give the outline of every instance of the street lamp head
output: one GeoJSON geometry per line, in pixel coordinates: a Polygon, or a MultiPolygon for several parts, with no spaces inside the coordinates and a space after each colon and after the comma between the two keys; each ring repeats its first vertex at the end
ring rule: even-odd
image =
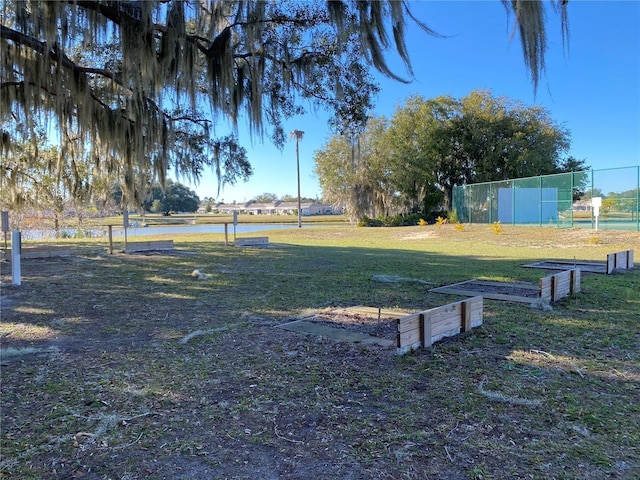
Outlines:
{"type": "Polygon", "coordinates": [[[304,131],[298,130],[294,130],[290,132],[290,138],[294,139],[295,138],[297,142],[298,141],[302,139],[304,134],[304,131]]]}

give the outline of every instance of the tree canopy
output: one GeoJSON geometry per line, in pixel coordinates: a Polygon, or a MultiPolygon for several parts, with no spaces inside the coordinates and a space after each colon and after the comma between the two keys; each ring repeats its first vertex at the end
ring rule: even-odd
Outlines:
{"type": "MultiPolygon", "coordinates": [[[[418,23],[427,33],[437,35],[412,15],[408,1],[356,1],[298,2],[162,0],[150,1],[70,0],[66,1],[8,0],[3,3],[0,43],[2,62],[0,73],[1,149],[3,156],[26,140],[35,138],[38,130],[46,132],[59,147],[59,158],[49,166],[61,169],[78,157],[84,158],[94,178],[107,176],[119,179],[131,203],[142,202],[151,178],[164,182],[170,169],[197,182],[204,168],[212,166],[222,181],[230,182],[248,177],[252,172],[235,136],[219,138],[217,133],[245,118],[256,136],[269,135],[278,146],[284,144],[283,120],[303,112],[302,104],[329,107],[333,113],[331,123],[337,132],[361,131],[377,90],[369,71],[370,65],[391,78],[410,80],[411,69],[404,37],[407,18],[418,23]],[[384,54],[392,46],[406,64],[405,78],[390,69],[384,54]]],[[[544,65],[546,38],[543,1],[503,0],[506,10],[514,15],[524,54],[535,87],[544,65]]],[[[566,27],[566,0],[557,4],[566,27]]],[[[29,154],[38,155],[35,146],[29,154]]]]}
{"type": "Polygon", "coordinates": [[[548,111],[538,106],[527,106],[504,97],[495,97],[488,91],[478,90],[461,99],[445,96],[430,99],[414,96],[397,108],[391,119],[377,118],[369,122],[366,132],[358,137],[355,144],[343,136],[334,136],[315,154],[316,172],[325,196],[331,201],[345,205],[353,220],[365,215],[372,217],[406,213],[427,213],[441,203],[446,210],[450,207],[453,185],[550,174],[585,169],[584,161],[564,157],[570,145],[569,131],[552,120],[548,111]]]}
{"type": "Polygon", "coordinates": [[[179,183],[168,180],[165,188],[158,184],[154,185],[151,191],[151,195],[147,198],[143,204],[144,209],[156,213],[161,212],[167,214],[171,212],[177,212],[192,213],[197,211],[199,207],[200,199],[194,191],[179,183]]]}

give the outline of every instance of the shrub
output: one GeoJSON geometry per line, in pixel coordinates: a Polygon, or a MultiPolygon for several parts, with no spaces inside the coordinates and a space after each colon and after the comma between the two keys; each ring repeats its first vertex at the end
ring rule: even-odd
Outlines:
{"type": "Polygon", "coordinates": [[[421,214],[410,214],[408,215],[397,215],[389,217],[381,217],[374,219],[365,216],[360,219],[357,226],[366,227],[379,227],[384,226],[389,227],[418,225],[421,219],[421,214]]]}
{"type": "Polygon", "coordinates": [[[382,221],[378,219],[374,219],[364,216],[358,222],[358,226],[363,227],[379,227],[383,226],[383,225],[382,221]]]}

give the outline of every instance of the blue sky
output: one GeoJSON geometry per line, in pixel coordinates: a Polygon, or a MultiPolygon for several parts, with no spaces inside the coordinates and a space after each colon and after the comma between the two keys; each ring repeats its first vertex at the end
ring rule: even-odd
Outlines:
{"type": "MultiPolygon", "coordinates": [[[[640,1],[595,1],[571,0],[569,4],[569,28],[568,49],[563,47],[559,17],[547,3],[549,45],[546,60],[546,72],[541,79],[536,95],[524,64],[518,36],[511,38],[513,19],[508,18],[502,3],[497,1],[415,1],[410,3],[417,18],[448,38],[433,38],[411,25],[407,40],[415,78],[408,86],[379,76],[380,90],[373,114],[390,117],[396,107],[413,93],[429,98],[448,94],[460,99],[475,89],[490,89],[494,96],[507,96],[529,105],[538,104],[546,108],[555,122],[566,127],[571,133],[572,147],[569,154],[597,169],[640,165],[640,1]]],[[[224,187],[217,200],[244,202],[266,191],[280,196],[297,194],[295,142],[290,140],[281,152],[266,140],[251,139],[242,127],[239,134],[255,173],[247,182],[224,187]]],[[[323,194],[314,175],[313,155],[332,135],[324,111],[289,120],[285,125],[285,131],[302,130],[306,133],[300,145],[301,195],[308,197],[319,197],[323,194]]],[[[214,175],[207,173],[198,185],[190,185],[201,197],[217,197],[217,182],[214,175]]],[[[402,65],[391,51],[388,58],[398,74],[405,74],[402,65]]]]}

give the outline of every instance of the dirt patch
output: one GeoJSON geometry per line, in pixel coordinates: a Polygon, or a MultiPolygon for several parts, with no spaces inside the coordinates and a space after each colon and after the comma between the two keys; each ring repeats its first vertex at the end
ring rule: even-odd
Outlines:
{"type": "Polygon", "coordinates": [[[437,236],[436,232],[432,230],[423,230],[425,231],[414,232],[407,234],[400,235],[398,238],[401,240],[419,240],[424,239],[433,238],[437,236]]]}
{"type": "Polygon", "coordinates": [[[362,334],[392,340],[396,340],[397,328],[397,320],[389,318],[379,318],[369,315],[336,311],[326,311],[305,319],[311,322],[362,334]]]}

